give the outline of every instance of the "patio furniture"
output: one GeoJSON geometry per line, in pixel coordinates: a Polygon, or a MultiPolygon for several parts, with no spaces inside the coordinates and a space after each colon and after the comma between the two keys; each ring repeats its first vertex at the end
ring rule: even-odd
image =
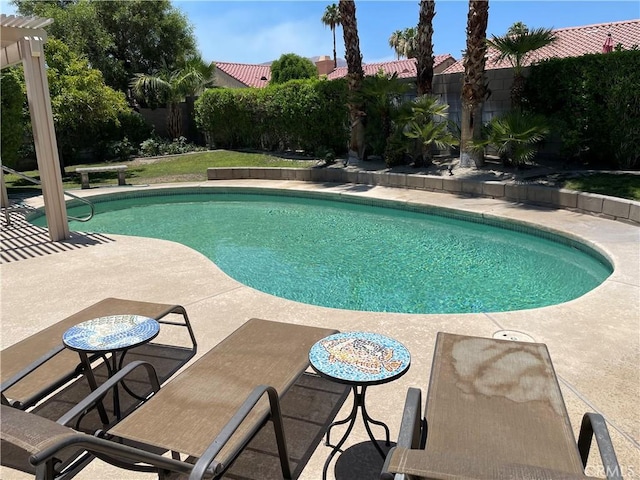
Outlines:
{"type": "MultiPolygon", "coordinates": [[[[120,314],[135,314],[155,319],[162,325],[186,327],[191,345],[187,347],[171,347],[185,350],[183,363],[196,354],[197,344],[185,308],[179,305],[146,302],[112,298],[107,298],[82,310],[15,344],[0,351],[1,375],[1,395],[2,403],[8,403],[17,408],[27,409],[81,373],[83,368],[77,353],[65,348],[62,339],[64,332],[78,323],[99,317],[120,314]],[[181,315],[183,320],[171,320],[169,314],[181,315]]],[[[162,346],[152,342],[149,348],[162,346]]]]}
{"type": "Polygon", "coordinates": [[[584,415],[577,445],[546,344],[529,343],[438,333],[426,402],[425,419],[421,413],[421,393],[419,389],[409,388],[397,445],[389,452],[381,475],[381,479],[477,479],[490,480],[511,479],[562,480],[591,478],[584,474],[594,433],[608,479],[621,479],[621,473],[603,417],[592,412],[584,415]]]}
{"type": "MultiPolygon", "coordinates": [[[[78,353],[84,368],[89,385],[92,391],[97,389],[98,384],[91,365],[90,356],[110,354],[110,360],[104,356],[108,377],[111,377],[122,368],[127,351],[135,347],[148,343],[159,334],[160,324],[154,319],[138,315],[110,315],[89,320],[78,324],[70,328],[63,334],[62,341],[66,347],[78,353]]],[[[118,385],[113,387],[113,406],[114,414],[117,420],[121,420],[121,412],[118,385]]],[[[104,426],[109,424],[108,416],[101,403],[98,407],[104,426]]],[[[123,388],[132,395],[136,395],[123,382],[123,388]]]]}
{"type": "MultiPolygon", "coordinates": [[[[3,409],[1,434],[4,448],[6,442],[17,456],[28,456],[42,479],[48,480],[59,476],[56,458],[61,452],[81,449],[121,468],[154,472],[170,471],[189,475],[192,480],[206,475],[220,477],[255,435],[269,419],[273,422],[283,477],[292,478],[279,401],[308,366],[308,352],[312,345],[335,330],[255,319],[251,319],[161,388],[127,417],[99,437],[77,432],[26,412],[14,412],[6,418],[3,409]],[[52,432],[52,436],[44,439],[28,431],[39,432],[41,428],[52,432]],[[10,428],[16,423],[34,422],[28,429],[10,428]],[[171,457],[161,455],[171,451],[171,457]]],[[[134,362],[127,365],[60,420],[59,424],[66,424],[93,404],[116,383],[124,379],[132,369],[149,365],[142,362],[134,362]]],[[[25,464],[13,459],[15,465],[25,464]]]]}
{"type": "Polygon", "coordinates": [[[365,403],[367,387],[387,383],[399,378],[407,372],[410,366],[410,355],[407,349],[399,342],[393,339],[376,333],[351,331],[331,335],[315,343],[309,353],[311,367],[320,375],[330,380],[351,386],[353,393],[353,408],[346,418],[332,423],[328,428],[326,436],[326,445],[334,447],[325,462],[322,478],[326,478],[328,467],[333,457],[338,453],[352,430],[357,419],[358,409],[361,410],[364,426],[372,443],[384,459],[386,455],[373,435],[370,424],[378,425],[384,428],[386,445],[390,445],[389,428],[385,423],[371,418],[367,411],[365,403]],[[343,436],[335,446],[329,441],[332,427],[349,423],[343,436]]]}

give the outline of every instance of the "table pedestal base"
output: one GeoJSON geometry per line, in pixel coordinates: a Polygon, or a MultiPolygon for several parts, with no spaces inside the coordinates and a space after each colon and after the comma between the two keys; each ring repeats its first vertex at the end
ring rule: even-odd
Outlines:
{"type": "Polygon", "coordinates": [[[362,412],[362,417],[365,428],[371,441],[384,460],[386,455],[373,435],[370,424],[382,426],[385,430],[386,437],[385,442],[385,446],[390,446],[390,432],[388,426],[383,422],[372,419],[367,412],[365,405],[365,400],[366,386],[359,387],[354,385],[352,387],[354,400],[352,409],[349,415],[343,420],[333,422],[328,428],[327,432],[325,445],[333,447],[333,448],[326,461],[323,470],[323,479],[326,479],[326,477],[329,465],[334,456],[339,452],[354,426],[357,416],[359,407],[362,412]],[[331,429],[335,426],[344,424],[349,423],[346,431],[341,439],[335,446],[331,445],[330,438],[331,429]]]}

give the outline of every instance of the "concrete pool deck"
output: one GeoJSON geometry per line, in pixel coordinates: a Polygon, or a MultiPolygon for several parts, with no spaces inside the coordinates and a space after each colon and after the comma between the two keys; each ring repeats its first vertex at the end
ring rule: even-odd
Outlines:
{"type": "MultiPolygon", "coordinates": [[[[338,310],[302,304],[268,295],[235,282],[200,253],[170,241],[112,235],[83,235],[64,243],[56,250],[45,244],[32,247],[11,244],[9,248],[30,250],[19,260],[0,265],[2,288],[2,344],[3,348],[107,296],[185,305],[199,342],[199,355],[208,350],[251,317],[349,330],[368,330],[392,336],[407,346],[413,357],[409,373],[392,383],[369,388],[367,399],[369,414],[388,423],[393,441],[397,436],[407,387],[419,387],[426,393],[435,338],[437,331],[490,337],[498,330],[517,330],[548,346],[576,435],[584,411],[597,411],[606,418],[624,478],[640,478],[640,270],[640,228],[630,224],[573,212],[485,198],[376,186],[269,180],[225,180],[170,186],[175,187],[252,187],[317,191],[423,203],[536,224],[582,239],[603,253],[614,263],[615,271],[602,285],[578,299],[559,305],[537,309],[497,313],[436,315],[393,314],[338,310]]],[[[96,460],[78,475],[77,479],[147,479],[155,476],[116,469],[96,460]]],[[[370,471],[355,464],[336,470],[331,466],[329,478],[373,479],[382,462],[372,448],[370,471]]],[[[318,480],[330,448],[320,443],[299,479],[318,480]]],[[[344,446],[355,453],[368,436],[359,422],[344,446]]],[[[168,187],[157,185],[149,187],[116,187],[73,192],[85,195],[168,187]]],[[[602,477],[595,447],[586,473],[602,477]]],[[[33,477],[2,467],[0,477],[19,480],[33,477]]],[[[337,417],[345,417],[352,405],[348,398],[337,417]]],[[[3,235],[3,250],[8,245],[3,235]]]]}

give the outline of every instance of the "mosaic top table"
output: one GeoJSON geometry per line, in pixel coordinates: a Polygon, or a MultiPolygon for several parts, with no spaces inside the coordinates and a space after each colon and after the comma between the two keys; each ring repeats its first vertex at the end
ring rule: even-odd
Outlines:
{"type": "Polygon", "coordinates": [[[410,353],[401,343],[391,338],[375,333],[354,331],[334,334],[319,341],[310,348],[309,358],[311,367],[320,375],[333,381],[350,385],[353,391],[354,403],[350,414],[345,419],[331,423],[327,431],[326,444],[334,448],[325,463],[323,474],[324,479],[331,460],[344,444],[356,421],[358,409],[361,409],[364,425],[371,440],[384,460],[385,454],[373,435],[370,424],[382,426],[386,434],[386,446],[390,445],[389,429],[387,425],[370,417],[365,407],[365,394],[368,386],[388,383],[404,375],[410,367],[410,353]],[[330,433],[333,426],[349,423],[346,431],[341,440],[334,446],[330,444],[330,433]]]}
{"type": "MultiPolygon", "coordinates": [[[[122,368],[125,354],[130,349],[149,342],[159,334],[159,324],[155,319],[137,315],[112,315],[110,316],[100,317],[83,322],[68,329],[63,335],[62,339],[65,346],[70,349],[78,352],[85,369],[88,382],[92,390],[97,389],[97,383],[91,367],[91,362],[89,355],[111,355],[110,361],[105,358],[105,363],[110,377],[122,368]]],[[[115,386],[114,391],[114,412],[117,418],[120,418],[118,390],[115,386]]],[[[100,413],[103,423],[108,423],[104,409],[100,407],[100,413]]]]}

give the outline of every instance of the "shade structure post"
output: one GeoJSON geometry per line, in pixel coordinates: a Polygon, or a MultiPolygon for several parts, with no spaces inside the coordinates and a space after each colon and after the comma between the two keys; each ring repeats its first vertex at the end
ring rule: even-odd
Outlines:
{"type": "Polygon", "coordinates": [[[17,42],[22,53],[22,61],[24,69],[27,95],[34,139],[38,168],[40,174],[49,234],[52,241],[58,241],[68,239],[70,235],[62,185],[62,180],[49,91],[42,38],[33,36],[20,38],[17,42]]]}

